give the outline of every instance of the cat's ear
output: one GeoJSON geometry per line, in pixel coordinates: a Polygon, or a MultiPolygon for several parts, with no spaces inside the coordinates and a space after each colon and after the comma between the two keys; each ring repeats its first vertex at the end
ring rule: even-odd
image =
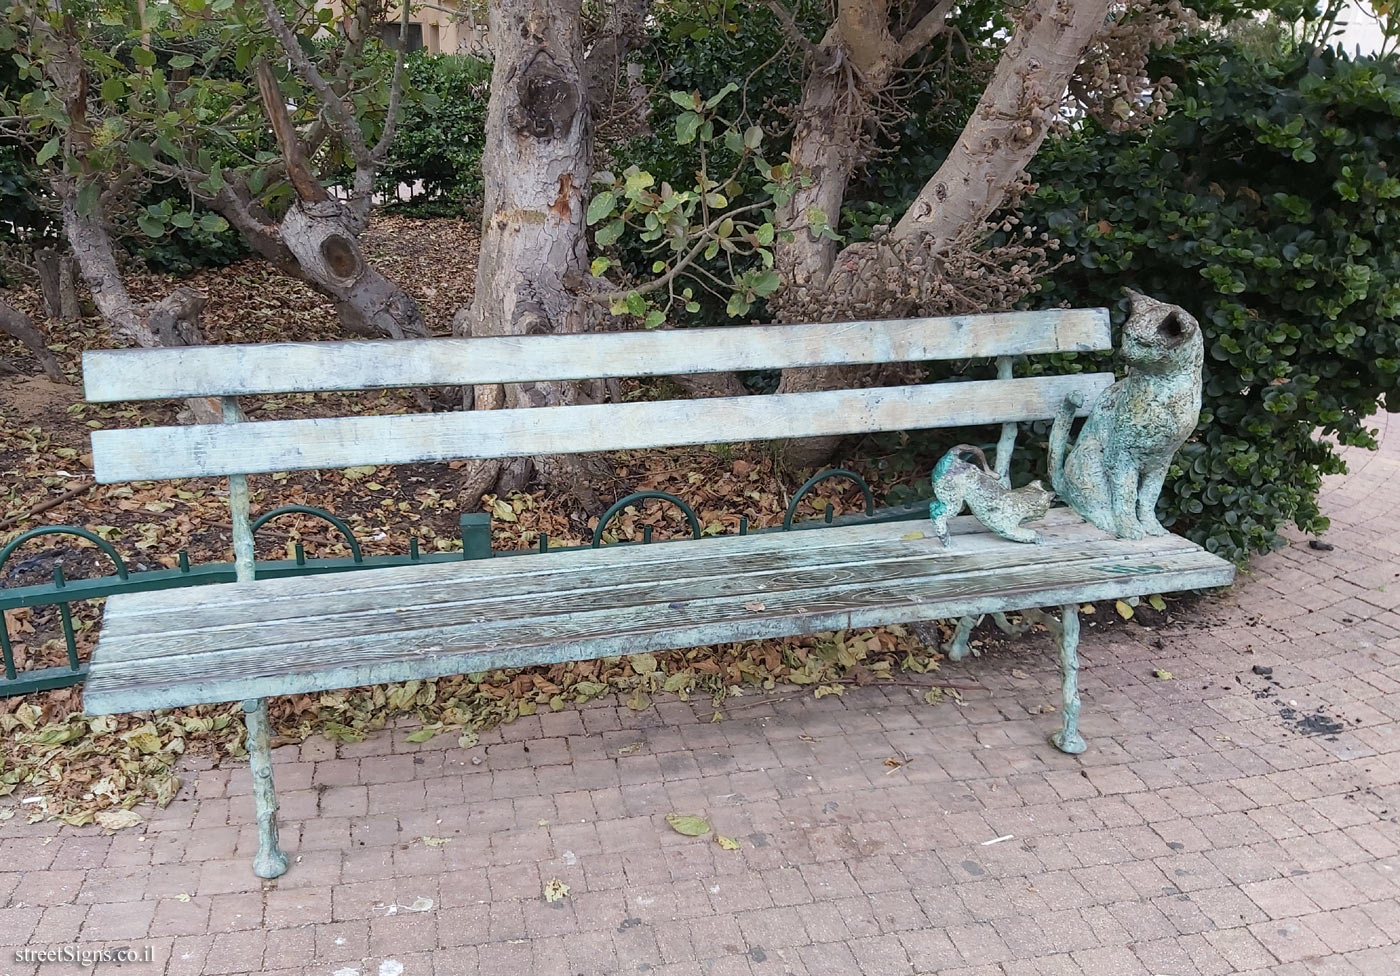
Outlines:
{"type": "Polygon", "coordinates": [[[1123,292],[1130,298],[1130,306],[1133,313],[1137,313],[1142,311],[1154,304],[1156,304],[1156,300],[1140,292],[1128,287],[1124,287],[1123,292]]]}

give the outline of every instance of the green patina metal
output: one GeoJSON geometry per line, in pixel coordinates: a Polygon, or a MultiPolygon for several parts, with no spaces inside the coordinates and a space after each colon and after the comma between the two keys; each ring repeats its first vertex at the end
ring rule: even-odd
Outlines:
{"type": "MultiPolygon", "coordinates": [[[[3,665],[4,678],[0,682],[0,697],[66,686],[80,682],[86,674],[86,668],[79,659],[69,599],[46,599],[47,604],[56,604],[59,608],[68,666],[34,670],[21,676],[17,670],[11,639],[3,612],[7,607],[0,601],[0,661],[3,665]]],[[[71,535],[94,543],[111,559],[116,569],[118,581],[124,582],[130,577],[126,565],[114,548],[94,533],[83,528],[60,526],[42,526],[23,533],[0,549],[0,570],[22,545],[36,538],[51,535],[71,535]]],[[[51,595],[68,596],[71,591],[60,566],[54,566],[52,585],[44,587],[51,595]]]]}
{"type": "Polygon", "coordinates": [[[30,540],[47,535],[71,535],[91,542],[108,555],[114,564],[119,578],[126,579],[128,575],[127,567],[113,546],[89,530],[79,527],[46,525],[24,532],[0,549],[0,568],[2,568],[15,551],[30,540]]]}
{"type": "Polygon", "coordinates": [[[279,877],[287,871],[288,859],[280,848],[277,819],[278,803],[274,787],[270,748],[270,725],[265,698],[242,701],[247,737],[247,750],[249,755],[259,833],[259,849],[254,858],[254,872],[259,878],[269,879],[279,877]]]}
{"type": "MultiPolygon", "coordinates": [[[[270,743],[270,727],[266,699],[243,700],[250,768],[259,834],[259,847],[254,859],[254,873],[261,878],[276,878],[287,871],[287,859],[279,845],[277,816],[278,806],[273,777],[270,743]]],[[[236,582],[245,583],[254,581],[256,577],[254,525],[250,520],[250,499],[246,474],[230,474],[228,481],[236,582]]],[[[241,423],[245,419],[236,397],[222,397],[222,422],[227,425],[241,423]]],[[[361,554],[346,525],[341,530],[351,545],[355,563],[361,562],[361,554]]],[[[262,522],[277,514],[275,509],[262,522]]],[[[332,525],[340,521],[331,516],[332,525]]]]}
{"type": "Polygon", "coordinates": [[[1156,504],[1174,456],[1197,426],[1201,405],[1203,342],[1198,322],[1184,309],[1130,291],[1132,309],[1123,329],[1120,355],[1128,374],[1098,396],[1072,448],[1069,443],[1071,421],[1084,400],[1079,392],[1067,397],[1052,425],[1048,466],[1056,493],[1087,521],[1121,538],[1134,539],[1168,534],[1155,515],[1156,504]]]}
{"type": "Polygon", "coordinates": [[[999,536],[1015,542],[1036,543],[1041,540],[1037,532],[1022,527],[1022,522],[1043,517],[1049,509],[1054,494],[1035,481],[1018,489],[1011,489],[988,463],[982,450],[976,446],[963,444],[950,449],[934,468],[931,481],[936,500],[930,503],[929,516],[939,537],[945,546],[952,545],[948,530],[948,517],[958,515],[966,505],[981,524],[999,536]]]}
{"type": "MultiPolygon", "coordinates": [[[[1116,387],[1106,373],[1014,378],[1014,356],[1110,347],[1106,313],[1039,312],[1024,320],[988,319],[977,331],[944,319],[826,327],[794,350],[792,326],[724,333],[725,353],[742,368],[783,368],[794,355],[805,366],[868,362],[873,350],[899,362],[997,355],[997,379],[966,384],[828,391],[706,402],[561,406],[457,416],[343,418],[291,421],[260,429],[237,426],[97,432],[93,438],[95,473],[105,482],[228,475],[235,560],[222,574],[244,583],[213,594],[125,597],[111,605],[84,702],[95,714],[238,701],[245,710],[260,838],[255,870],[266,878],[287,870],[278,839],[265,697],[721,643],[951,617],[962,617],[950,656],[964,656],[972,627],[986,613],[1008,633],[1039,621],[1055,635],[1062,667],[1063,725],[1051,741],[1066,753],[1084,751],[1078,727],[1078,602],[1227,583],[1234,567],[1181,539],[1122,544],[1069,512],[1047,518],[1043,548],[1005,546],[966,521],[949,528],[968,548],[956,552],[902,526],[868,524],[927,517],[918,507],[877,514],[869,486],[851,470],[826,471],[803,484],[777,532],[862,522],[811,541],[797,537],[677,543],[676,557],[628,558],[624,543],[519,574],[473,565],[380,577],[285,586],[260,578],[429,561],[411,540],[407,556],[364,558],[344,525],[351,559],[308,561],[299,546],[282,570],[254,559],[253,524],[244,472],[444,460],[448,456],[491,458],[781,437],[1000,425],[995,469],[981,465],[989,483],[1004,493],[1018,424],[1060,414],[1052,431],[1052,468],[1080,502],[1100,515],[1093,474],[1101,470],[1110,481],[1110,520],[1124,537],[1158,530],[1144,504],[1155,497],[1154,409],[1180,422],[1166,334],[1182,331],[1185,319],[1134,307],[1157,331],[1131,326],[1123,344],[1130,376],[1116,387]],[[793,523],[800,502],[821,480],[851,478],[866,496],[864,516],[793,523]],[[1108,390],[1069,452],[1069,422],[1078,413],[1070,394],[1085,400],[1108,390]],[[1117,572],[1150,559],[1163,567],[1155,578],[1117,572]],[[1061,608],[1058,618],[1031,609],[1014,625],[1006,615],[1028,604],[1061,608]],[[1085,319],[1084,335],[1062,328],[1067,317],[1085,319]]],[[[243,422],[234,392],[360,389],[385,385],[380,353],[369,362],[350,346],[320,345],[326,355],[201,350],[203,395],[224,395],[224,425],[243,422]]],[[[561,379],[561,341],[578,339],[591,363],[579,376],[689,373],[696,368],[689,338],[659,356],[641,335],[603,348],[603,337],[551,337],[478,362],[508,366],[519,375],[476,378],[477,383],[561,379]]],[[[86,363],[89,394],[99,401],[195,395],[185,368],[147,351],[122,351],[86,363]]],[[[461,369],[434,358],[448,346],[427,343],[395,386],[435,385],[461,369]]],[[[462,519],[462,561],[492,557],[490,516],[482,512],[462,519]]],[[[684,502],[664,492],[642,492],[619,501],[603,515],[587,549],[601,546],[603,531],[620,510],[649,496],[678,505],[699,539],[700,521],[684,502]]],[[[183,560],[168,586],[215,581],[183,560]]],[[[67,583],[52,603],[69,603],[80,590],[67,583]]]]}
{"type": "MultiPolygon", "coordinates": [[[[669,502],[681,510],[691,529],[692,537],[699,540],[702,536],[702,529],[698,518],[692,508],[682,499],[664,491],[649,490],[632,493],[613,503],[600,517],[593,533],[590,547],[597,548],[601,547],[604,530],[611,519],[631,505],[644,500],[655,499],[669,502]]],[[[644,545],[651,542],[650,526],[644,526],[644,545]]]]}
{"type": "MultiPolygon", "coordinates": [[[[336,516],[324,510],[308,506],[293,505],[278,508],[265,513],[251,523],[250,530],[253,534],[270,521],[283,515],[292,514],[304,514],[319,518],[330,524],[342,535],[351,551],[353,562],[358,565],[363,563],[362,551],[348,524],[336,516]]],[[[416,538],[411,544],[411,554],[416,551],[416,538]]]]}
{"type": "MultiPolygon", "coordinates": [[[[855,472],[844,468],[837,468],[815,474],[803,484],[788,505],[782,525],[783,529],[788,530],[794,528],[794,519],[800,502],[815,486],[826,480],[839,477],[852,481],[861,490],[865,503],[865,513],[868,518],[876,512],[873,494],[868,484],[862,476],[855,472]]],[[[833,524],[833,507],[827,504],[823,521],[827,524],[833,524]]]]}

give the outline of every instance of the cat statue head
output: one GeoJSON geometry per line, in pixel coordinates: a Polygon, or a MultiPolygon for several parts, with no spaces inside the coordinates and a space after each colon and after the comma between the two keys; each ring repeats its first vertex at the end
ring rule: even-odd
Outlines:
{"type": "Polygon", "coordinates": [[[1121,355],[1125,364],[1149,373],[1167,373],[1190,368],[1199,370],[1203,359],[1203,343],[1199,322],[1182,307],[1163,302],[1129,289],[1124,289],[1130,298],[1130,314],[1122,329],[1121,355]]]}
{"type": "Polygon", "coordinates": [[[1030,482],[1019,491],[1027,497],[1031,505],[1031,510],[1041,515],[1048,511],[1056,496],[1054,491],[1045,487],[1041,481],[1037,479],[1030,482]]]}

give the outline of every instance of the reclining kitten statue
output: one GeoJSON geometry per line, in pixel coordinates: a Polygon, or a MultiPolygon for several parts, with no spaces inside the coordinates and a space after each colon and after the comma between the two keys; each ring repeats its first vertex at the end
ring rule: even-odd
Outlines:
{"type": "Polygon", "coordinates": [[[1093,406],[1072,449],[1067,450],[1073,417],[1083,401],[1080,394],[1068,396],[1053,424],[1049,447],[1050,477],[1056,493],[1090,523],[1121,538],[1133,539],[1166,534],[1154,511],[1173,456],[1196,428],[1201,404],[1202,337],[1198,323],[1186,310],[1131,291],[1131,310],[1122,332],[1121,355],[1128,374],[1108,388],[1093,406]]]}

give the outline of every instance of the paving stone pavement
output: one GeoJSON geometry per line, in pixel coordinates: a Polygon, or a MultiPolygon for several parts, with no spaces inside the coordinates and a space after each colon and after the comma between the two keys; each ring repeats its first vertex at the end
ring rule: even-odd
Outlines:
{"type": "MultiPolygon", "coordinates": [[[[182,797],[143,828],[115,834],[10,821],[0,827],[0,946],[148,946],[154,961],[97,972],[365,976],[648,973],[657,976],[932,974],[948,976],[1400,976],[1400,422],[1379,453],[1350,452],[1351,475],[1330,481],[1322,506],[1333,519],[1326,552],[1300,541],[1260,561],[1231,594],[1189,607],[1161,630],[1087,620],[1083,642],[1086,756],[1064,757],[1046,744],[1058,688],[1050,642],[1031,636],[939,675],[986,686],[958,704],[924,705],[919,688],[870,686],[820,700],[788,691],[741,700],[715,725],[708,703],[665,702],[638,714],[614,702],[519,720],[463,751],[451,739],[414,746],[403,728],[338,748],[320,739],[278,750],[276,769],[292,870],[277,882],[259,883],[248,867],[255,841],[247,768],[191,770],[182,797]],[[670,831],[663,817],[673,811],[701,813],[743,845],[737,853],[670,831]],[[550,905],[540,895],[552,878],[568,884],[568,896],[550,905]]],[[[0,974],[87,972],[82,966],[16,964],[9,948],[0,949],[0,974]]]]}

